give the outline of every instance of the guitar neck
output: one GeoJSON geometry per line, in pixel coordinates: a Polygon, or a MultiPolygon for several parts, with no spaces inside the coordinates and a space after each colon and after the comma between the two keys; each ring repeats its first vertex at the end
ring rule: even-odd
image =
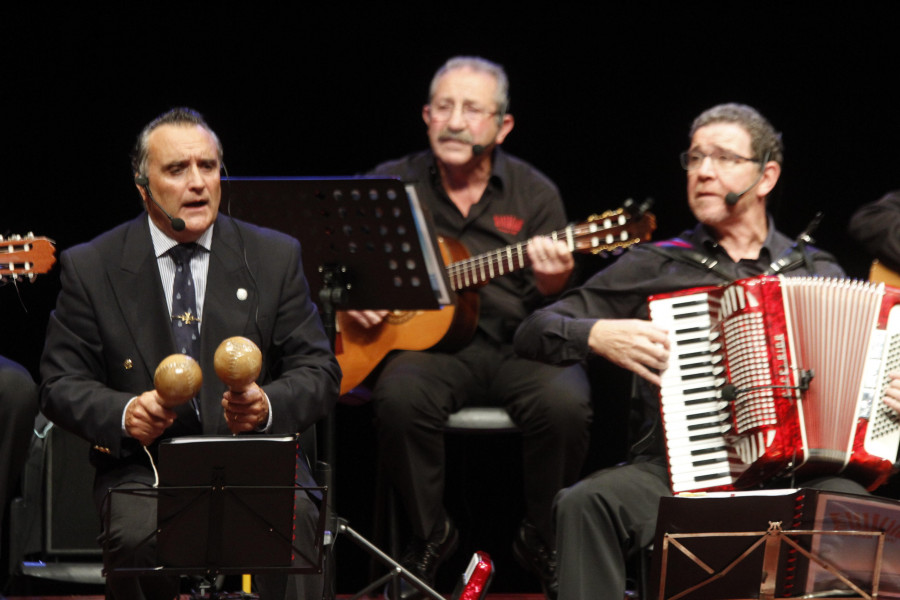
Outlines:
{"type": "Polygon", "coordinates": [[[30,235],[25,237],[17,236],[5,239],[0,235],[0,281],[4,281],[8,278],[15,280],[21,278],[33,279],[38,274],[46,273],[56,261],[54,254],[55,250],[52,240],[42,237],[36,237],[30,235]]]}
{"type": "MultiPolygon", "coordinates": [[[[453,291],[459,291],[486,283],[493,279],[519,270],[531,264],[527,255],[528,241],[523,241],[452,263],[446,267],[453,291]]],[[[547,236],[556,241],[564,241],[571,253],[582,250],[577,241],[588,235],[609,231],[609,224],[603,225],[589,222],[576,225],[570,225],[563,229],[552,232],[547,236]]],[[[590,248],[591,252],[597,245],[596,241],[590,248]]]]}
{"type": "Polygon", "coordinates": [[[452,289],[458,291],[483,284],[497,277],[522,269],[530,264],[527,255],[528,241],[524,241],[459,261],[452,263],[446,267],[452,289]]]}
{"type": "MultiPolygon", "coordinates": [[[[591,216],[586,222],[571,225],[548,235],[551,239],[564,242],[570,252],[600,253],[616,252],[647,239],[655,228],[655,216],[644,210],[637,219],[630,216],[622,209],[591,216]]],[[[527,254],[528,240],[454,262],[446,267],[452,289],[458,291],[484,284],[496,277],[505,275],[521,269],[531,264],[527,254]]]]}
{"type": "MultiPolygon", "coordinates": [[[[642,241],[650,239],[650,235],[656,227],[656,219],[652,213],[642,210],[635,219],[622,208],[589,217],[587,221],[555,231],[548,236],[553,240],[565,242],[569,252],[584,252],[594,254],[620,251],[642,241]]],[[[531,262],[528,258],[528,240],[451,263],[446,267],[451,286],[455,292],[486,283],[492,279],[527,267],[531,262]]]]}

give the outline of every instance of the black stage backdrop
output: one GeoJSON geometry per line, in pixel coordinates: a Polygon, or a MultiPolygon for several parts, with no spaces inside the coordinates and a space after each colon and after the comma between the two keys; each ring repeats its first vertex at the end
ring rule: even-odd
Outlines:
{"type": "MultiPolygon", "coordinates": [[[[726,10],[717,4],[693,3],[606,3],[578,9],[549,3],[535,5],[476,3],[349,5],[320,10],[299,2],[266,12],[229,11],[223,6],[140,5],[134,9],[52,9],[39,3],[2,11],[3,182],[0,233],[32,232],[55,239],[60,252],[134,216],[140,209],[127,158],[137,131],[154,116],[174,106],[187,105],[202,111],[223,141],[228,172],[234,176],[342,175],[362,172],[381,161],[426,147],[425,130],[420,115],[432,73],[446,58],[459,54],[481,55],[505,65],[511,81],[511,111],[517,123],[504,148],[538,166],[560,186],[572,221],[618,205],[627,198],[655,197],[660,239],[693,224],[684,199],[684,176],[676,155],[687,146],[687,129],[698,112],[723,101],[753,104],[783,132],[787,158],[772,206],[779,227],[793,237],[821,210],[826,215],[815,237],[819,245],[835,253],[850,275],[864,276],[869,259],[844,233],[854,208],[900,186],[897,145],[900,131],[896,85],[900,60],[892,9],[842,4],[828,10],[820,3],[780,3],[744,5],[726,10]]],[[[57,270],[33,283],[0,288],[5,325],[0,351],[36,371],[45,325],[59,286],[57,270]]],[[[367,432],[340,443],[370,443],[367,432]]],[[[343,497],[371,495],[369,488],[343,497]]]]}

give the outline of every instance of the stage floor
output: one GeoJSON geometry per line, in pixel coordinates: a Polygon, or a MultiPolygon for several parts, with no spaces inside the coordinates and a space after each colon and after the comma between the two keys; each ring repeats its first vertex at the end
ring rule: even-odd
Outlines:
{"type": "MultiPolygon", "coordinates": [[[[95,595],[75,596],[67,595],[63,596],[57,595],[52,596],[14,596],[0,597],[6,600],[104,600],[103,595],[95,595]]],[[[544,596],[540,594],[488,594],[485,600],[544,600],[544,596]]],[[[351,598],[351,595],[346,595],[340,594],[335,597],[339,600],[351,598]]],[[[188,600],[189,596],[181,596],[181,600],[188,600]]],[[[381,600],[380,597],[376,600],[381,600]]]]}

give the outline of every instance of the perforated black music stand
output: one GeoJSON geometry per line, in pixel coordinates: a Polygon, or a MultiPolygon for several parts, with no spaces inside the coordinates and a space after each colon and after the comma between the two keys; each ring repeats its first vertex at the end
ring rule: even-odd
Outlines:
{"type": "MultiPolygon", "coordinates": [[[[287,233],[302,242],[304,271],[321,312],[324,326],[334,349],[336,336],[336,309],[434,310],[453,301],[453,293],[441,256],[429,214],[420,204],[413,186],[391,178],[350,177],[345,178],[223,178],[223,210],[232,216],[287,233]]],[[[332,523],[329,517],[330,532],[344,533],[371,554],[392,568],[391,577],[402,576],[434,599],[441,597],[342,521],[332,523]]],[[[334,420],[330,415],[325,422],[325,460],[334,468],[334,420]]],[[[331,503],[335,496],[329,480],[331,503]]]]}
{"type": "MultiPolygon", "coordinates": [[[[419,203],[414,186],[389,178],[345,178],[223,178],[223,210],[232,216],[287,233],[302,242],[304,271],[321,312],[324,326],[334,349],[336,334],[336,309],[433,310],[453,302],[453,293],[441,256],[429,214],[419,203]]],[[[343,532],[373,556],[393,569],[387,577],[402,577],[432,598],[442,597],[356,532],[344,520],[338,520],[329,528],[335,535],[343,532]]],[[[334,418],[329,416],[325,423],[325,458],[334,467],[334,418]]]]}
{"type": "Polygon", "coordinates": [[[312,290],[317,291],[340,284],[335,291],[342,297],[324,298],[316,296],[320,306],[331,300],[342,309],[429,310],[451,302],[452,294],[427,212],[420,206],[414,187],[392,178],[232,178],[223,179],[223,210],[232,216],[286,233],[302,241],[304,271],[312,290]]]}

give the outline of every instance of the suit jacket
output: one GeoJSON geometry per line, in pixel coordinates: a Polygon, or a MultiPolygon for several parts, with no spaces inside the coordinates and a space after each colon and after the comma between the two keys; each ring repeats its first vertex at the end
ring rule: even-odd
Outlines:
{"type": "MultiPolygon", "coordinates": [[[[160,360],[176,351],[146,214],[61,254],[61,290],[55,311],[51,314],[41,365],[41,407],[53,422],[89,441],[97,473],[148,462],[138,442],[122,433],[122,414],[131,397],[153,388],[153,374],[160,360]]],[[[326,337],[302,271],[300,244],[288,236],[219,215],[213,233],[201,328],[201,359],[203,382],[200,398],[201,426],[190,404],[177,408],[178,418],[161,438],[201,434],[229,434],[220,402],[226,387],[215,374],[212,357],[221,340],[238,334],[253,340],[262,349],[263,367],[258,381],[270,399],[273,421],[270,433],[288,434],[303,431],[330,411],[339,393],[340,371],[326,337]]]]}

